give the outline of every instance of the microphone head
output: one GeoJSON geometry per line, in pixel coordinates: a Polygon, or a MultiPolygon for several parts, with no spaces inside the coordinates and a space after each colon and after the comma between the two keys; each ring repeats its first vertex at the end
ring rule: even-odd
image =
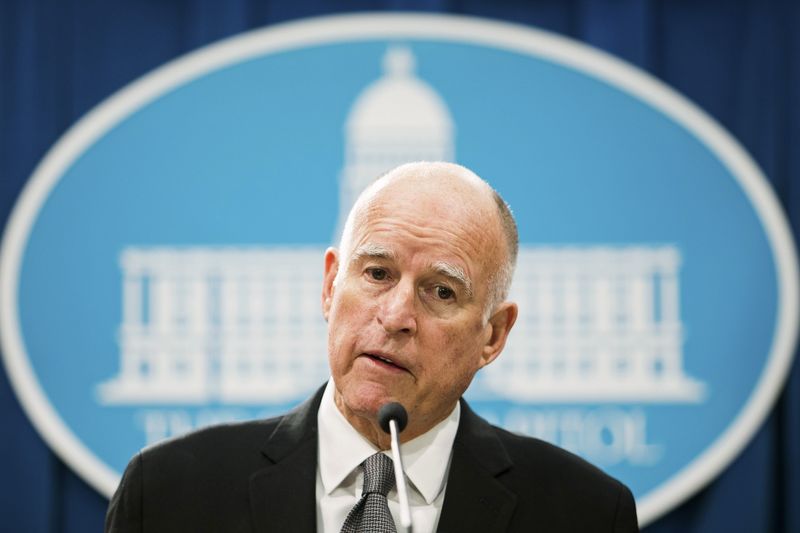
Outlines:
{"type": "Polygon", "coordinates": [[[378,420],[381,427],[386,433],[390,433],[390,420],[395,420],[398,427],[398,433],[402,432],[406,427],[408,420],[408,416],[404,407],[399,402],[392,402],[383,405],[378,412],[378,420]]]}

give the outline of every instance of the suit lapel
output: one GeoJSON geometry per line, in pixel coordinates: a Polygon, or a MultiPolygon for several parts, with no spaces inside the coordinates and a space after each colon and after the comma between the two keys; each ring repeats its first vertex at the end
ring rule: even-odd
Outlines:
{"type": "Polygon", "coordinates": [[[440,533],[476,531],[489,531],[496,532],[505,531],[516,504],[517,497],[498,481],[497,476],[510,469],[513,465],[504,447],[489,424],[474,414],[462,399],[461,406],[461,418],[454,445],[443,507],[438,527],[440,533]]]}
{"type": "Polygon", "coordinates": [[[257,471],[250,477],[250,491],[251,510],[257,532],[277,531],[298,532],[314,532],[316,528],[317,415],[323,388],[315,396],[283,417],[265,445],[262,453],[273,464],[257,471]]]}

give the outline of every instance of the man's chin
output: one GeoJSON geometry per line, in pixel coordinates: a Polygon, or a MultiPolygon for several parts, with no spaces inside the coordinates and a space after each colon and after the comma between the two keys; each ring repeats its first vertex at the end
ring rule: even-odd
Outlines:
{"type": "Polygon", "coordinates": [[[388,390],[384,387],[368,384],[370,385],[357,387],[353,390],[346,390],[342,392],[336,400],[336,404],[346,417],[350,414],[369,419],[373,421],[377,419],[377,414],[381,407],[386,404],[395,401],[401,401],[397,395],[388,390]]]}

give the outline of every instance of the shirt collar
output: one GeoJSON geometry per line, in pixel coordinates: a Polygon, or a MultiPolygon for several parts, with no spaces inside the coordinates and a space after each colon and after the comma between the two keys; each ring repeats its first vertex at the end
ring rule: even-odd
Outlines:
{"type": "MultiPolygon", "coordinates": [[[[318,466],[325,493],[330,495],[365,459],[378,451],[371,443],[349,424],[334,403],[334,384],[331,378],[324,392],[318,412],[319,443],[318,448],[318,466]]],[[[460,406],[458,402],[450,415],[427,432],[402,445],[402,455],[407,477],[429,505],[432,503],[443,489],[445,485],[453,445],[460,417],[460,406]]]]}

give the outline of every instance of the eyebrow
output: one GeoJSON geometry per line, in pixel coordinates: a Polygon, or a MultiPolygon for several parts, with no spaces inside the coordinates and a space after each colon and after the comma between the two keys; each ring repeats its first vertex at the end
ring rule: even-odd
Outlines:
{"type": "Polygon", "coordinates": [[[366,258],[375,259],[383,259],[392,260],[396,259],[396,254],[391,249],[379,244],[367,243],[358,247],[352,254],[351,262],[357,262],[366,258]]]}
{"type": "Polygon", "coordinates": [[[463,286],[464,290],[468,297],[472,298],[473,292],[472,283],[464,271],[464,270],[459,267],[446,262],[439,261],[433,264],[432,269],[438,273],[453,280],[463,286]]]}

